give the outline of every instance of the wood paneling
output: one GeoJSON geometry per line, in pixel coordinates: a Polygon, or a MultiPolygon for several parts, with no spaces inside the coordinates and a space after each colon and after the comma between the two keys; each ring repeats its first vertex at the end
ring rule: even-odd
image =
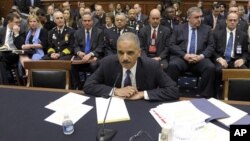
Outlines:
{"type": "Polygon", "coordinates": [[[4,17],[8,14],[9,10],[13,4],[13,0],[0,0],[0,17],[4,17]]]}

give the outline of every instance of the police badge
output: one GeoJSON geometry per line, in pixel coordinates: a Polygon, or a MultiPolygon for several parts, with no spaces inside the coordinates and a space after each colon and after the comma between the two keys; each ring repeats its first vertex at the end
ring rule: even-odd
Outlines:
{"type": "Polygon", "coordinates": [[[57,39],[54,33],[52,36],[52,39],[56,40],[57,39]]]}
{"type": "Polygon", "coordinates": [[[69,38],[69,34],[65,34],[65,39],[64,37],[65,42],[68,42],[69,38]]]}

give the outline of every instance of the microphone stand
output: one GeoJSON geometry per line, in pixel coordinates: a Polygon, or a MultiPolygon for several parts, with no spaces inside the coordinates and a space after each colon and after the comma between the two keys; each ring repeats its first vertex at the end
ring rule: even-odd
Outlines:
{"type": "Polygon", "coordinates": [[[106,110],[105,116],[103,122],[102,128],[99,129],[97,136],[97,141],[111,141],[112,139],[115,135],[117,131],[114,129],[105,129],[105,124],[107,116],[111,102],[112,98],[114,94],[115,86],[120,75],[120,73],[119,73],[116,78],[115,81],[114,85],[112,89],[111,96],[109,100],[108,106],[106,110]]]}

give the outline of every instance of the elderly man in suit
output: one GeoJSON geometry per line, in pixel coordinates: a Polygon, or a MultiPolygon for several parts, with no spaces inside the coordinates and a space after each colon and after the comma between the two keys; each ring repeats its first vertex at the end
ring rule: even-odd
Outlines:
{"type": "Polygon", "coordinates": [[[75,87],[80,84],[79,77],[79,71],[90,72],[94,72],[97,67],[98,62],[103,56],[103,44],[104,38],[102,30],[94,26],[93,25],[93,18],[90,13],[86,13],[82,15],[82,23],[83,27],[79,29],[75,32],[75,39],[74,52],[77,56],[76,58],[77,60],[81,60],[81,65],[73,65],[72,67],[73,77],[73,82],[75,83],[75,87]]]}
{"type": "Polygon", "coordinates": [[[182,73],[188,71],[194,72],[200,74],[202,79],[200,85],[200,96],[207,98],[213,96],[214,90],[213,92],[214,87],[213,83],[215,75],[215,65],[211,62],[210,58],[214,51],[214,43],[212,33],[210,27],[201,23],[202,12],[200,8],[196,7],[190,7],[187,12],[188,19],[188,23],[181,24],[174,29],[170,41],[170,47],[171,55],[169,64],[167,72],[170,77],[177,82],[178,76],[182,73]]]}
{"type": "Polygon", "coordinates": [[[147,56],[161,63],[164,70],[165,71],[166,71],[168,62],[169,52],[169,41],[171,33],[169,29],[166,27],[162,25],[160,25],[161,15],[159,10],[157,9],[152,9],[149,16],[149,25],[146,26],[141,29],[139,33],[139,37],[142,50],[142,54],[147,56]]]}
{"type": "Polygon", "coordinates": [[[117,55],[112,55],[107,57],[103,59],[101,65],[93,75],[87,79],[87,81],[84,86],[84,92],[87,94],[98,96],[108,97],[113,95],[112,90],[114,90],[114,95],[120,97],[131,100],[145,99],[146,100],[169,100],[178,99],[179,95],[176,85],[167,74],[163,72],[159,63],[152,59],[146,57],[141,57],[140,41],[137,36],[133,33],[125,33],[119,37],[117,41],[117,55]]]}
{"type": "MultiPolygon", "coordinates": [[[[234,13],[229,13],[226,20],[226,25],[227,25],[224,29],[214,32],[214,37],[215,47],[214,58],[216,69],[216,89],[218,92],[219,88],[218,86],[221,84],[222,74],[222,69],[232,68],[236,68],[247,69],[246,63],[249,55],[248,52],[248,35],[244,32],[236,28],[239,21],[238,14],[234,13]]],[[[222,93],[218,93],[217,96],[220,97],[222,93]]]]}
{"type": "Polygon", "coordinates": [[[112,54],[116,54],[117,50],[116,49],[116,42],[119,36],[126,32],[131,32],[136,33],[136,31],[134,29],[126,27],[127,22],[126,15],[123,13],[117,13],[115,17],[115,27],[113,27],[107,30],[105,30],[104,34],[104,38],[105,56],[112,55],[112,54]]]}

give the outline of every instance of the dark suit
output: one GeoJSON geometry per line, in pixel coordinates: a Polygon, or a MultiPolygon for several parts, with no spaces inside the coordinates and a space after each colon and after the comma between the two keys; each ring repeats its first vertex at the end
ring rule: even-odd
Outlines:
{"type": "Polygon", "coordinates": [[[19,8],[21,12],[26,13],[30,12],[29,11],[29,7],[26,6],[26,0],[14,0],[13,3],[15,5],[19,7],[17,8],[19,8]]]}
{"type": "MultiPolygon", "coordinates": [[[[169,100],[178,99],[179,97],[178,91],[176,85],[162,70],[158,62],[148,58],[141,57],[137,59],[136,77],[135,75],[136,84],[138,91],[142,91],[147,90],[148,95],[150,100],[169,100]]],[[[94,74],[88,78],[84,86],[84,93],[97,96],[109,97],[109,94],[115,82],[115,80],[118,74],[121,73],[120,77],[118,79],[115,87],[120,88],[122,80],[122,67],[119,62],[117,55],[113,55],[107,57],[102,60],[102,64],[100,66],[94,74]]]]}
{"type": "MultiPolygon", "coordinates": [[[[112,27],[114,28],[111,28],[107,30],[105,30],[104,35],[104,46],[105,56],[112,55],[112,54],[116,54],[117,52],[116,46],[116,42],[118,38],[121,35],[118,33],[118,29],[116,27],[112,27]]],[[[126,32],[131,32],[136,33],[136,31],[130,28],[125,27],[123,31],[123,33],[126,32]]]]}
{"type": "MultiPolygon", "coordinates": [[[[39,0],[32,0],[34,1],[33,5],[34,7],[38,7],[41,8],[41,1],[39,0]]],[[[31,0],[26,0],[26,5],[27,7],[31,7],[32,5],[31,4],[31,0]]]]}
{"type": "Polygon", "coordinates": [[[130,21],[130,19],[127,23],[127,27],[134,29],[136,32],[137,34],[140,30],[140,29],[144,27],[144,24],[140,22],[136,21],[130,21]]]}
{"type": "Polygon", "coordinates": [[[177,20],[173,19],[172,20],[172,27],[171,24],[171,19],[167,18],[168,17],[163,17],[161,20],[161,25],[168,27],[172,33],[172,31],[178,24],[179,26],[179,22],[177,20]]]}
{"type": "MultiPolygon", "coordinates": [[[[222,69],[223,69],[222,65],[218,62],[215,60],[220,57],[224,58],[224,56],[227,44],[227,33],[226,28],[223,30],[222,30],[214,32],[215,51],[213,55],[214,63],[215,61],[216,73],[216,83],[215,87],[218,93],[219,87],[218,87],[222,82],[222,69]]],[[[235,68],[234,66],[234,62],[238,59],[242,59],[246,61],[249,55],[248,52],[248,35],[244,32],[240,30],[236,30],[234,41],[234,58],[230,58],[232,59],[228,62],[228,68],[235,68]],[[237,51],[237,47],[240,47],[241,52],[239,52],[237,51]]],[[[246,69],[248,69],[247,68],[246,64],[242,64],[244,65],[239,68],[246,69]]],[[[219,92],[217,96],[221,96],[219,92]]]]}
{"type": "Polygon", "coordinates": [[[148,22],[148,16],[141,13],[140,15],[140,19],[138,20],[139,19],[135,19],[139,22],[143,23],[145,26],[148,22]]]}
{"type": "MultiPolygon", "coordinates": [[[[205,16],[204,19],[203,23],[210,26],[212,29],[214,25],[214,19],[212,13],[210,14],[205,16]]],[[[216,25],[217,25],[219,20],[223,19],[224,18],[220,15],[218,15],[216,25]]]]}
{"type": "MultiPolygon", "coordinates": [[[[104,39],[103,32],[102,30],[96,27],[93,27],[91,31],[91,36],[90,47],[91,45],[90,53],[91,51],[94,55],[94,56],[98,58],[97,62],[93,62],[86,64],[72,65],[72,74],[73,86],[74,88],[81,87],[80,84],[79,72],[94,72],[96,69],[98,65],[99,59],[101,59],[103,56],[103,43],[104,39]]],[[[85,29],[83,28],[79,28],[75,33],[75,38],[74,53],[76,54],[80,51],[85,52],[86,40],[85,33],[85,29]]],[[[78,56],[77,59],[80,59],[78,56]]]]}
{"type": "MultiPolygon", "coordinates": [[[[10,84],[8,79],[7,72],[11,65],[16,64],[18,63],[19,55],[9,52],[0,52],[0,84],[10,84]]],[[[21,49],[21,47],[25,42],[25,34],[26,33],[22,32],[17,37],[13,37],[13,42],[17,49],[21,49]]],[[[5,41],[6,32],[7,28],[5,27],[1,28],[0,29],[0,46],[4,45],[5,41]]]]}
{"type": "Polygon", "coordinates": [[[161,62],[159,63],[163,64],[163,69],[166,70],[167,68],[169,53],[169,42],[170,36],[171,34],[169,29],[161,25],[159,25],[157,33],[156,44],[157,50],[156,54],[152,54],[149,52],[149,48],[151,44],[151,35],[152,35],[151,31],[151,27],[152,26],[148,25],[146,26],[140,30],[139,34],[140,44],[142,51],[143,55],[145,55],[152,58],[153,57],[159,57],[161,58],[161,62]]]}
{"type": "Polygon", "coordinates": [[[201,24],[197,29],[197,49],[196,54],[198,55],[203,54],[205,58],[198,62],[193,64],[189,64],[188,62],[183,59],[187,52],[189,31],[188,23],[184,23],[176,27],[173,32],[170,41],[170,55],[171,55],[169,64],[167,72],[171,78],[177,82],[178,76],[182,73],[189,70],[196,73],[201,74],[202,79],[201,82],[200,88],[201,92],[200,94],[205,97],[209,97],[213,96],[213,84],[215,72],[215,68],[213,63],[210,60],[211,55],[213,54],[214,48],[214,44],[213,37],[211,32],[211,28],[209,26],[201,24]]]}

